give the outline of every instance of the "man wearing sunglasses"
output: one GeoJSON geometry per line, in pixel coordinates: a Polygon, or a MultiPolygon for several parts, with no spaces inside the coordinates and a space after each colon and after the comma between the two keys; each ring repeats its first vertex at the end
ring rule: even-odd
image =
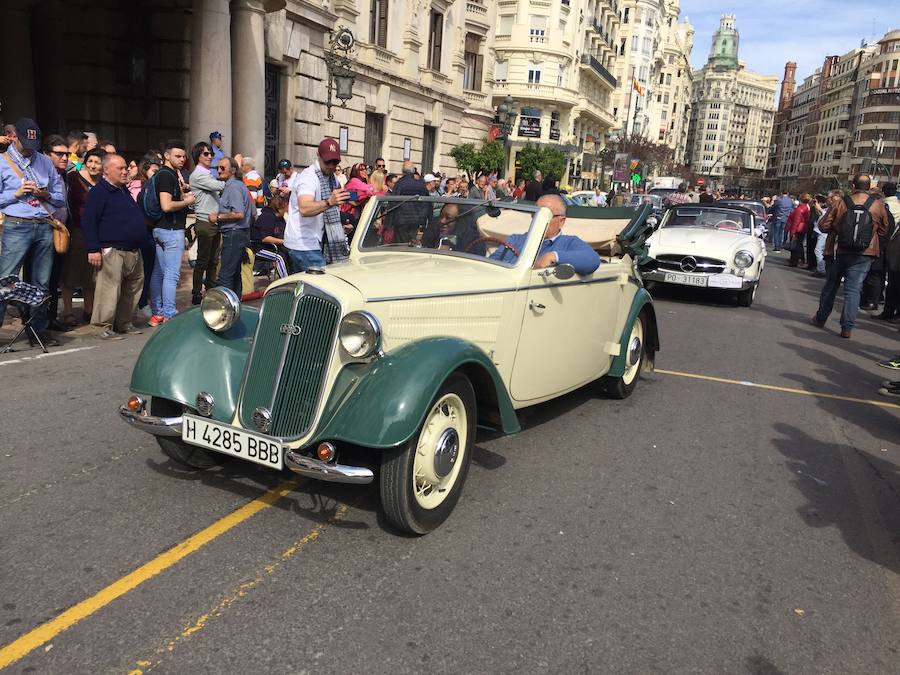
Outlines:
{"type": "Polygon", "coordinates": [[[249,243],[249,230],[255,211],[248,191],[242,180],[242,176],[237,161],[231,157],[223,157],[217,164],[217,170],[220,178],[226,183],[220,199],[218,213],[211,214],[211,218],[218,224],[222,239],[221,262],[217,285],[228,287],[240,297],[242,292],[241,264],[245,249],[249,243]]]}
{"type": "Polygon", "coordinates": [[[341,187],[334,174],[341,158],[338,141],[332,138],[324,138],[319,145],[316,162],[302,171],[295,184],[296,190],[291,192],[287,224],[284,239],[295,271],[304,271],[311,267],[324,267],[326,263],[336,262],[345,259],[349,253],[347,241],[341,221],[339,205],[349,200],[349,193],[341,187]]]}
{"type": "Polygon", "coordinates": [[[215,283],[219,248],[221,241],[218,224],[210,222],[210,213],[218,211],[218,201],[226,182],[213,177],[210,172],[218,172],[212,165],[213,153],[211,146],[204,141],[193,146],[191,153],[195,166],[189,177],[189,183],[195,196],[195,231],[197,239],[197,260],[193,270],[192,305],[198,305],[202,298],[203,290],[211,288],[215,283]]]}

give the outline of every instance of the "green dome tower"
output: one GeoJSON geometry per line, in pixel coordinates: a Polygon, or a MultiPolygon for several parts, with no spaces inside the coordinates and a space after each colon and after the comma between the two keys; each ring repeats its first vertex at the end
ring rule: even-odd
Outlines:
{"type": "Polygon", "coordinates": [[[721,15],[719,29],[714,33],[708,63],[715,69],[737,69],[738,63],[739,33],[736,28],[736,16],[732,14],[721,15]]]}

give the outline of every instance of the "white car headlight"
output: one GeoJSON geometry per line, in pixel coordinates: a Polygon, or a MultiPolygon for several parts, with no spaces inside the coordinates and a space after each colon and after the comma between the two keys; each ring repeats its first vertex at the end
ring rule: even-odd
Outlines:
{"type": "Polygon", "coordinates": [[[750,251],[742,250],[738,251],[734,258],[734,263],[738,268],[743,269],[747,268],[754,262],[754,257],[750,251]]]}
{"type": "Polygon", "coordinates": [[[225,287],[214,287],[205,293],[200,306],[204,321],[209,328],[216,332],[222,332],[228,330],[237,322],[240,312],[240,300],[234,291],[225,287]]]}
{"type": "Polygon", "coordinates": [[[339,338],[341,346],[348,355],[354,358],[367,358],[380,351],[381,339],[381,328],[377,319],[367,311],[356,311],[348,314],[342,319],[339,330],[339,338]]]}

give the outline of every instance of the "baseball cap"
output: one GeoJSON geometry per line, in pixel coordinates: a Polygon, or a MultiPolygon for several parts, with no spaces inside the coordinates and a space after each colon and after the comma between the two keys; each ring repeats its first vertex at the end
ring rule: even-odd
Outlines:
{"type": "Polygon", "coordinates": [[[338,141],[332,138],[325,138],[320,143],[318,147],[318,153],[321,159],[326,162],[340,160],[341,158],[338,141]]]}
{"type": "Polygon", "coordinates": [[[16,134],[23,147],[28,150],[37,151],[41,149],[41,130],[35,121],[29,118],[21,118],[16,122],[15,127],[16,134]]]}
{"type": "Polygon", "coordinates": [[[220,131],[212,131],[209,135],[210,140],[217,138],[221,139],[223,137],[220,131]]]}
{"type": "Polygon", "coordinates": [[[424,176],[424,177],[423,181],[426,183],[434,181],[436,181],[439,179],[433,174],[429,173],[424,176]]]}
{"type": "Polygon", "coordinates": [[[287,159],[283,159],[279,161],[278,166],[280,168],[290,168],[292,165],[291,161],[287,159]]]}

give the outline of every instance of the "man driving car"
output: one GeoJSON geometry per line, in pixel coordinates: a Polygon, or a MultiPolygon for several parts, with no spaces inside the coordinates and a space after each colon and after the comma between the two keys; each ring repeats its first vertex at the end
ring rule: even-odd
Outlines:
{"type": "MultiPolygon", "coordinates": [[[[588,244],[578,237],[560,234],[566,218],[566,205],[562,197],[556,194],[542,195],[536,202],[536,206],[548,208],[552,214],[539,249],[533,268],[540,269],[567,263],[573,266],[577,274],[584,275],[590,274],[598,268],[601,262],[600,256],[588,244]]],[[[490,257],[495,260],[511,263],[515,263],[518,257],[510,248],[500,246],[490,257]]],[[[520,252],[527,239],[527,234],[515,234],[508,237],[507,243],[520,252]]]]}
{"type": "Polygon", "coordinates": [[[423,239],[423,246],[433,248],[471,253],[482,256],[486,254],[486,247],[484,242],[471,247],[473,242],[479,238],[480,234],[472,216],[472,207],[466,207],[462,213],[458,204],[448,203],[442,207],[438,217],[431,220],[426,229],[423,239]]]}

